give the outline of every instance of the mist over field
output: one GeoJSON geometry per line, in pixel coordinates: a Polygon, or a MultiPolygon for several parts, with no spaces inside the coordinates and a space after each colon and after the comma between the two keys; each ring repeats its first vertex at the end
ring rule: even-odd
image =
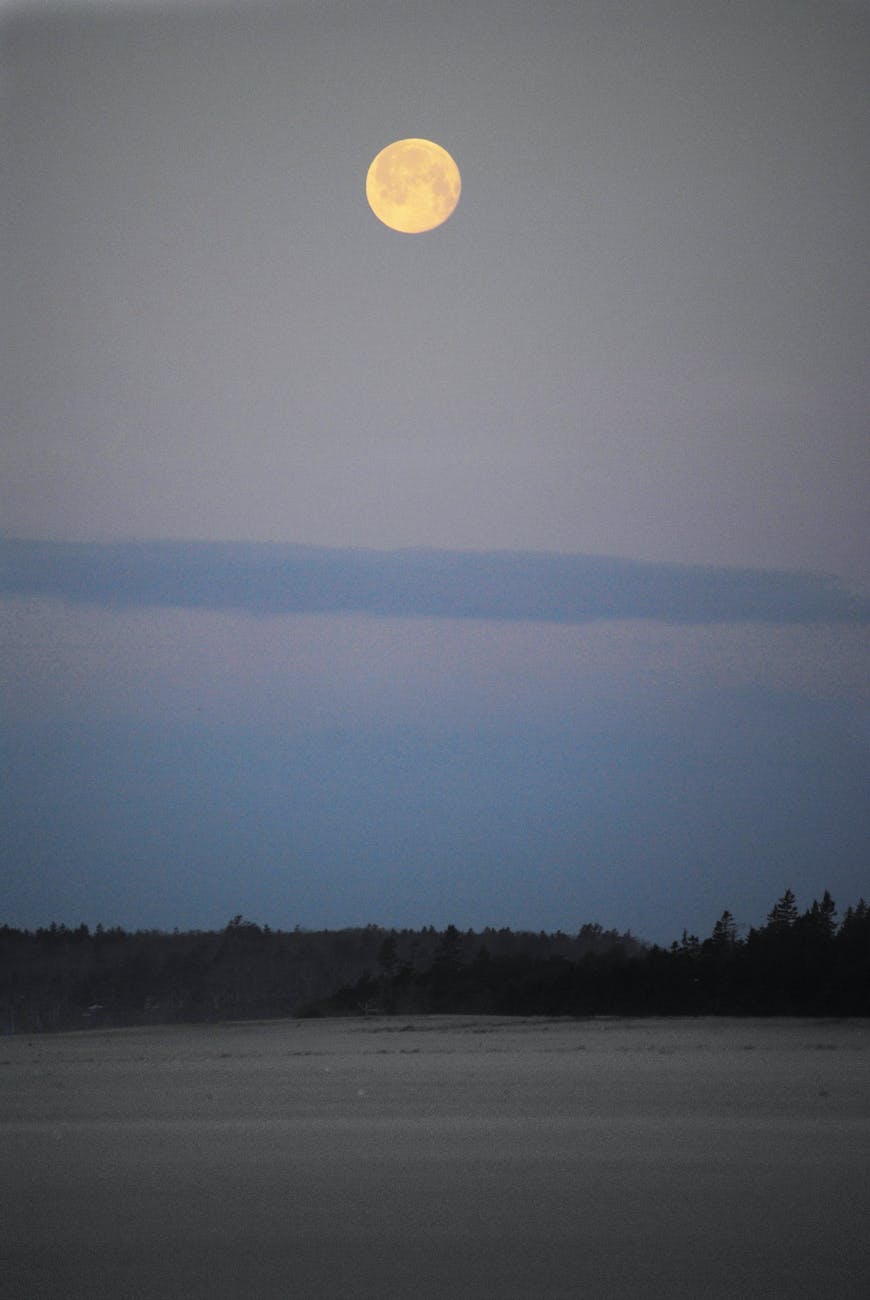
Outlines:
{"type": "Polygon", "coordinates": [[[413,1295],[429,1300],[556,1300],[678,1297],[864,1300],[870,1274],[866,1221],[870,1078],[870,1030],[866,1021],[546,1019],[374,1017],[90,1032],[3,1040],[0,1052],[0,1180],[6,1193],[4,1281],[11,1296],[92,1300],[303,1296],[312,1300],[372,1300],[413,1295]]]}

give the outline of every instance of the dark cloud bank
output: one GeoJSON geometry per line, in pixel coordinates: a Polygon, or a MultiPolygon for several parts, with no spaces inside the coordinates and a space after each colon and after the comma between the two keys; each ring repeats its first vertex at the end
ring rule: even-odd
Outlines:
{"type": "Polygon", "coordinates": [[[153,606],[239,610],[259,615],[329,612],[357,612],[396,617],[418,616],[569,623],[606,619],[648,619],[684,624],[759,622],[782,624],[870,623],[870,603],[847,593],[833,578],[810,573],[648,563],[606,557],[530,552],[471,552],[416,549],[385,551],[251,543],[170,542],[77,543],[0,539],[0,593],[45,596],[110,607],[153,606]]]}

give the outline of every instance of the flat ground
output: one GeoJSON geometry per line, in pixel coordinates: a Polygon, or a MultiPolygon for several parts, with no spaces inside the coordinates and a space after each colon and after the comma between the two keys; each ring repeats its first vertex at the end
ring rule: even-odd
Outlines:
{"type": "Polygon", "coordinates": [[[252,1023],[93,1032],[0,1040],[0,1290],[17,1300],[156,1297],[447,1298],[451,1300],[640,1297],[820,1299],[870,1296],[870,1022],[719,1020],[560,1020],[445,1017],[252,1023]]]}

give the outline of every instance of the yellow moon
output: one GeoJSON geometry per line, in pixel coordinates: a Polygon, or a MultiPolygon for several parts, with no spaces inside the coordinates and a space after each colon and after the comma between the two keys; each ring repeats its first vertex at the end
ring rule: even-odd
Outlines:
{"type": "Polygon", "coordinates": [[[454,210],[459,200],[461,185],[460,172],[451,155],[439,145],[426,139],[410,138],[397,141],[387,146],[376,155],[369,168],[366,180],[366,196],[375,215],[390,228],[405,233],[418,233],[430,230],[444,223],[454,210]]]}

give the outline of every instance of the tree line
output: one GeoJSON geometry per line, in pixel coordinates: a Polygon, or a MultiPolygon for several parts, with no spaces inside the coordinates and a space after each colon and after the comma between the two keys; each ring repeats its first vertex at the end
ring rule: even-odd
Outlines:
{"type": "Polygon", "coordinates": [[[423,972],[394,966],[391,953],[381,967],[311,1008],[311,1014],[347,1014],[374,1009],[386,1013],[445,1013],[569,1016],[614,1015],[755,1015],[870,1016],[870,908],[863,899],[847,909],[841,921],[828,891],[801,914],[789,889],[770,911],[764,924],[741,937],[732,914],[725,910],[705,940],[685,933],[667,949],[656,945],[630,948],[620,942],[571,960],[558,955],[540,956],[520,951],[507,955],[492,954],[483,945],[471,961],[463,959],[456,932],[443,934],[431,965],[423,972]]]}
{"type": "MultiPolygon", "coordinates": [[[[328,1000],[340,988],[358,983],[370,971],[400,970],[423,973],[435,960],[444,935],[431,926],[418,930],[387,930],[376,925],[332,931],[274,930],[236,915],[221,931],[126,931],[119,927],[70,927],[58,922],[30,931],[0,925],[0,1033],[55,1031],[81,1028],[297,1016],[328,1000]]],[[[503,929],[465,932],[456,945],[463,962],[483,947],[499,958],[523,954],[542,960],[559,957],[572,962],[593,951],[642,950],[640,941],[593,924],[583,926],[577,934],[530,934],[503,929]]]]}
{"type": "Polygon", "coordinates": [[[385,929],[376,925],[335,931],[276,931],[236,916],[220,931],[161,932],[51,925],[31,932],[0,925],[0,1030],[7,1033],[214,1020],[363,1014],[634,1015],[870,1015],[870,909],[863,899],[839,916],[828,891],[802,913],[788,889],[760,926],[741,936],[731,913],[725,910],[706,939],[685,933],[668,948],[645,944],[634,936],[588,923],[573,934],[496,930],[385,929]]]}

